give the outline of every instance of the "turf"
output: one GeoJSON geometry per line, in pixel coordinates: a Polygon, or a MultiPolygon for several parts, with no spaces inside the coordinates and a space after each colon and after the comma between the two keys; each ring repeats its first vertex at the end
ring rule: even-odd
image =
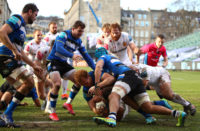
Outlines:
{"type": "MultiPolygon", "coordinates": [[[[48,119],[48,114],[43,113],[39,108],[35,107],[33,103],[31,98],[27,98],[23,101],[28,103],[29,105],[25,107],[17,107],[14,113],[14,119],[16,123],[21,125],[22,127],[15,130],[50,130],[55,131],[55,130],[59,131],[66,130],[88,130],[86,131],[95,130],[124,130],[128,131],[131,130],[139,131],[137,130],[146,131],[158,130],[165,131],[173,130],[180,131],[178,130],[185,131],[185,130],[192,131],[200,131],[200,115],[198,112],[200,111],[199,106],[200,108],[200,72],[179,71],[177,72],[170,72],[172,81],[172,87],[173,91],[179,94],[186,99],[193,103],[197,108],[197,113],[194,117],[188,116],[186,120],[185,127],[179,127],[179,128],[175,126],[177,121],[173,117],[167,116],[152,115],[157,118],[157,123],[153,125],[146,125],[143,117],[139,114],[132,110],[126,118],[121,122],[117,123],[117,127],[113,128],[107,127],[103,125],[97,125],[92,121],[92,117],[96,115],[89,109],[82,95],[82,91],[80,91],[78,95],[72,104],[75,112],[76,116],[69,115],[66,110],[62,108],[62,104],[66,101],[61,100],[59,96],[57,107],[57,111],[60,121],[58,122],[53,122],[48,119]]],[[[155,91],[147,91],[150,95],[151,100],[157,100],[158,98],[155,91]]],[[[182,106],[169,102],[174,109],[183,110],[182,106]]],[[[0,128],[1,131],[10,130],[6,128],[0,128]]],[[[69,89],[72,85],[70,82],[69,89]]],[[[4,82],[0,78],[0,82],[4,82]]],[[[88,70],[88,68],[84,68],[88,70]]]]}

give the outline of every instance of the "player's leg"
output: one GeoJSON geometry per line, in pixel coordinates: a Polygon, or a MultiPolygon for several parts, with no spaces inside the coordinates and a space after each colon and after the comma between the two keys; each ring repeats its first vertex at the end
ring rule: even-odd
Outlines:
{"type": "Polygon", "coordinates": [[[12,99],[13,94],[11,94],[11,93],[7,91],[4,93],[3,94],[0,101],[0,107],[1,111],[3,109],[5,109],[12,99]]]}
{"type": "Polygon", "coordinates": [[[67,100],[63,105],[63,108],[67,109],[69,112],[70,113],[73,115],[75,115],[75,112],[74,112],[71,104],[73,100],[79,91],[81,87],[80,85],[76,84],[75,79],[74,81],[74,77],[75,69],[73,69],[71,70],[64,75],[64,78],[70,80],[74,83],[71,89],[69,96],[67,100]]]}
{"type": "Polygon", "coordinates": [[[50,91],[53,87],[53,83],[49,78],[49,76],[46,77],[45,86],[45,93],[47,97],[46,98],[46,102],[45,113],[51,113],[50,99],[49,96],[50,98],[50,92],[52,91],[50,91]]]}
{"type": "Polygon", "coordinates": [[[147,124],[152,124],[156,122],[156,118],[152,117],[151,114],[149,114],[143,111],[135,101],[136,100],[134,100],[130,97],[131,95],[132,94],[128,95],[127,94],[124,98],[123,96],[123,101],[133,109],[135,110],[143,116],[144,116],[146,123],[147,124]]]}
{"type": "Polygon", "coordinates": [[[62,92],[61,99],[63,100],[68,98],[69,97],[67,93],[67,89],[69,82],[68,80],[62,79],[62,92]]]}
{"type": "Polygon", "coordinates": [[[56,105],[59,91],[61,84],[61,77],[59,72],[57,71],[53,71],[49,74],[51,81],[52,79],[53,84],[53,88],[51,89],[50,96],[51,113],[49,116],[49,118],[55,121],[58,121],[59,119],[56,113],[56,105]]]}
{"type": "Polygon", "coordinates": [[[159,82],[160,94],[165,98],[176,103],[183,105],[184,109],[185,112],[188,113],[189,113],[189,110],[191,115],[195,115],[196,111],[196,109],[194,105],[193,105],[188,101],[183,98],[179,95],[173,92],[171,88],[171,81],[168,74],[163,74],[159,82]]]}
{"type": "Polygon", "coordinates": [[[147,113],[153,114],[166,115],[170,115],[176,118],[178,118],[178,121],[177,126],[184,126],[184,121],[186,117],[186,113],[182,111],[172,110],[169,109],[162,106],[154,105],[151,103],[149,97],[147,93],[145,92],[146,93],[141,93],[135,96],[134,97],[134,98],[138,104],[141,108],[143,110],[147,113]]]}
{"type": "Polygon", "coordinates": [[[14,70],[13,69],[13,73],[9,75],[6,79],[8,82],[16,88],[18,87],[17,91],[13,98],[11,102],[1,117],[8,125],[13,125],[13,123],[12,114],[15,109],[17,106],[24,98],[30,91],[34,86],[34,83],[32,75],[26,70],[24,66],[20,66],[22,67],[19,67],[14,70]],[[22,85],[21,83],[20,88],[19,85],[19,81],[22,81],[22,85]]]}

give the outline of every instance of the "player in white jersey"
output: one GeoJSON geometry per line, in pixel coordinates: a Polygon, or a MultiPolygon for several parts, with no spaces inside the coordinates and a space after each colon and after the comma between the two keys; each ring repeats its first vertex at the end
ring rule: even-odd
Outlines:
{"type": "MultiPolygon", "coordinates": [[[[39,48],[45,46],[47,46],[47,43],[46,42],[42,40],[42,34],[41,30],[37,29],[36,29],[33,34],[34,34],[34,39],[27,43],[24,49],[24,51],[27,55],[30,60],[33,61],[35,60],[36,53],[39,48]]],[[[33,72],[32,66],[31,68],[28,64],[27,67],[29,71],[29,72],[33,72]]]]}
{"type": "MultiPolygon", "coordinates": [[[[51,21],[48,26],[49,26],[49,32],[45,35],[44,39],[48,44],[50,47],[50,43],[54,40],[56,39],[56,38],[59,34],[57,31],[57,23],[55,21],[51,21]]],[[[63,99],[67,99],[68,97],[67,92],[68,80],[66,80],[62,79],[62,87],[63,89],[61,97],[63,99]]],[[[69,59],[68,61],[70,61],[69,59]]]]}
{"type": "Polygon", "coordinates": [[[59,34],[57,31],[57,23],[53,21],[51,21],[48,26],[49,26],[49,32],[45,35],[44,39],[48,44],[50,47],[50,43],[54,40],[56,39],[56,38],[59,34]]]}
{"type": "Polygon", "coordinates": [[[111,54],[114,55],[120,59],[120,61],[126,65],[132,65],[133,62],[132,57],[131,55],[129,59],[128,50],[133,52],[136,53],[137,53],[138,49],[135,45],[134,43],[127,33],[123,32],[121,32],[121,28],[119,24],[117,23],[113,23],[115,24],[111,24],[111,34],[109,38],[107,40],[106,38],[106,43],[108,43],[108,49],[111,54]]]}
{"type": "Polygon", "coordinates": [[[49,91],[49,89],[51,89],[53,85],[52,81],[49,78],[47,72],[47,65],[48,63],[46,59],[50,52],[52,48],[54,41],[54,39],[51,44],[51,47],[47,46],[40,47],[37,51],[36,53],[35,62],[38,66],[41,66],[44,71],[42,75],[43,75],[42,79],[40,79],[36,77],[35,81],[36,83],[36,87],[37,93],[40,99],[44,100],[46,101],[46,105],[44,105],[45,111],[47,113],[51,113],[50,108],[50,103],[48,95],[49,91]]]}
{"type": "MultiPolygon", "coordinates": [[[[173,92],[171,88],[171,82],[170,75],[168,71],[162,67],[154,67],[142,64],[136,64],[138,65],[134,65],[134,66],[138,71],[145,82],[146,83],[148,83],[148,85],[153,87],[156,91],[158,95],[162,98],[162,97],[174,102],[180,104],[184,107],[184,110],[187,114],[190,110],[190,112],[191,115],[195,115],[196,111],[195,106],[191,104],[191,103],[187,101],[179,95],[173,92]]],[[[156,102],[155,100],[154,104],[156,102]]]]}

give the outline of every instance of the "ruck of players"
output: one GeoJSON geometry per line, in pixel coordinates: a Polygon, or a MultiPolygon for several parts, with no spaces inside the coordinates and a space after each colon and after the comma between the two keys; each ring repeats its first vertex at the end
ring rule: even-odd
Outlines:
{"type": "Polygon", "coordinates": [[[164,45],[165,40],[165,36],[161,34],[156,35],[155,42],[146,45],[140,48],[136,46],[132,37],[127,33],[122,31],[121,26],[117,23],[105,23],[102,27],[102,34],[96,39],[96,45],[95,58],[92,58],[87,51],[84,44],[81,39],[82,33],[87,33],[85,30],[86,25],[81,21],[77,20],[70,29],[64,30],[60,32],[57,31],[57,23],[53,21],[49,23],[49,32],[45,35],[40,29],[36,29],[33,33],[34,38],[26,44],[24,44],[26,37],[26,25],[34,22],[40,10],[35,4],[31,3],[25,5],[21,14],[15,14],[10,17],[0,29],[0,73],[5,82],[0,86],[0,110],[2,110],[0,117],[0,128],[5,127],[11,127],[15,128],[21,126],[14,122],[13,115],[17,106],[25,106],[22,108],[27,108],[27,103],[23,103],[24,97],[31,97],[38,110],[46,113],[45,117],[49,117],[49,121],[59,121],[60,113],[56,109],[57,102],[62,99],[62,103],[63,110],[70,113],[73,117],[77,117],[76,110],[72,109],[74,105],[73,101],[78,93],[82,93],[83,97],[94,116],[90,119],[99,125],[106,125],[110,127],[118,127],[118,123],[124,120],[129,115],[130,111],[137,111],[144,120],[144,124],[164,123],[166,122],[157,120],[154,114],[161,115],[165,115],[169,117],[173,117],[176,121],[171,121],[176,127],[182,127],[187,120],[187,117],[195,116],[196,110],[195,105],[181,95],[173,91],[170,74],[165,67],[168,65],[167,51],[164,45]],[[89,72],[83,69],[78,69],[73,66],[73,62],[78,62],[84,60],[90,68],[89,72]],[[157,94],[159,99],[152,101],[147,90],[152,90],[157,94]],[[169,101],[182,105],[183,108],[177,109],[169,104],[169,101]],[[164,58],[163,66],[158,65],[160,56],[164,58]],[[140,56],[145,54],[144,62],[140,61],[140,56]],[[70,88],[69,81],[73,83],[70,88]],[[69,90],[69,96],[67,93],[69,90]]]}

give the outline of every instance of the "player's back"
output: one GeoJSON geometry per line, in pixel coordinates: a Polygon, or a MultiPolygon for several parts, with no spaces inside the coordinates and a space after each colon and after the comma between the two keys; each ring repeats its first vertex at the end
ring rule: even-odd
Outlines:
{"type": "Polygon", "coordinates": [[[130,68],[123,64],[120,60],[113,56],[109,55],[104,55],[100,57],[99,60],[101,60],[101,58],[104,62],[104,67],[102,68],[107,69],[113,73],[115,77],[116,77],[120,75],[129,70],[131,70],[130,68]]]}

